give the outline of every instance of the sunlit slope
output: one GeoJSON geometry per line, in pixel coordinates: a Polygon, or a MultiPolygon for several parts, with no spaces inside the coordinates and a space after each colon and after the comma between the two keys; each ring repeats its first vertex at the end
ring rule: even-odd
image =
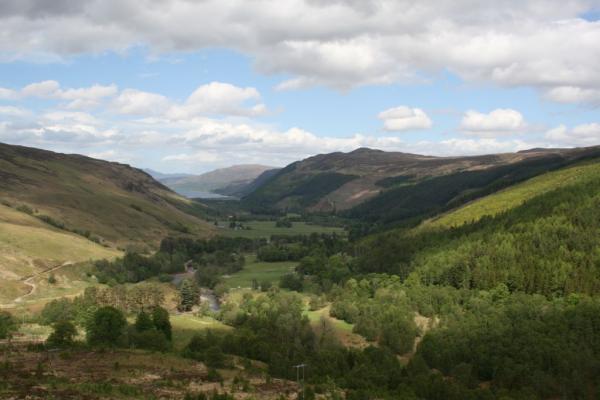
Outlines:
{"type": "Polygon", "coordinates": [[[34,217],[0,204],[0,289],[0,303],[6,302],[26,293],[30,289],[21,281],[27,277],[32,276],[50,268],[68,262],[79,262],[92,259],[111,258],[119,254],[116,250],[104,247],[78,235],[60,230],[45,223],[34,217]]]}
{"type": "Polygon", "coordinates": [[[546,173],[501,191],[476,200],[450,212],[443,214],[438,217],[426,221],[418,228],[445,228],[461,226],[466,223],[475,222],[486,216],[492,216],[519,206],[528,200],[557,188],[579,183],[583,183],[592,179],[598,179],[600,175],[600,160],[586,162],[559,170],[546,173]]]}
{"type": "Polygon", "coordinates": [[[83,235],[87,235],[113,247],[125,247],[132,244],[153,248],[167,234],[192,234],[202,236],[210,235],[214,227],[201,219],[202,206],[177,195],[145,173],[127,165],[99,160],[77,155],[65,155],[37,149],[0,144],[0,200],[14,208],[28,206],[36,217],[50,216],[51,222],[67,231],[75,231],[83,235]]]}

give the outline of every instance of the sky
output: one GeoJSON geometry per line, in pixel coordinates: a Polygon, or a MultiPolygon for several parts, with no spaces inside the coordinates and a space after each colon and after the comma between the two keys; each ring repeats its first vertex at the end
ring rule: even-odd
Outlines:
{"type": "Polygon", "coordinates": [[[442,156],[468,155],[518,151],[535,147],[571,147],[600,145],[600,0],[499,0],[492,2],[469,0],[409,1],[399,0],[9,0],[0,2],[0,142],[81,154],[169,173],[198,173],[235,164],[284,165],[316,154],[352,150],[361,147],[442,156]]]}

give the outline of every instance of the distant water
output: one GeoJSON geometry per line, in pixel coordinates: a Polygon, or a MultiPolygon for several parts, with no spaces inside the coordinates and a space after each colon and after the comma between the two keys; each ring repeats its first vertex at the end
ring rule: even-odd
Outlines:
{"type": "Polygon", "coordinates": [[[189,198],[213,199],[230,199],[232,198],[228,196],[224,196],[216,193],[200,191],[179,191],[180,194],[189,198]]]}

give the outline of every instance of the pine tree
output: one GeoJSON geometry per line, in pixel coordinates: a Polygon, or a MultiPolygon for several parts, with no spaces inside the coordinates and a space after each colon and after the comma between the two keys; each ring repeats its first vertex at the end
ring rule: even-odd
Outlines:
{"type": "Polygon", "coordinates": [[[180,292],[180,296],[181,298],[179,308],[182,311],[190,311],[194,305],[198,303],[198,291],[196,287],[192,281],[188,279],[182,281],[180,292]]]}

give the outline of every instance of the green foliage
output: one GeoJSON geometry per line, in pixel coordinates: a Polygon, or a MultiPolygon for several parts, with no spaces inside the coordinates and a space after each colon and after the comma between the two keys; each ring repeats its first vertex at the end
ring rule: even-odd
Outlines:
{"type": "Polygon", "coordinates": [[[11,336],[13,332],[17,331],[17,322],[11,314],[5,311],[0,311],[0,339],[5,339],[11,336]]]}
{"type": "Polygon", "coordinates": [[[136,252],[128,252],[122,257],[112,261],[102,260],[95,263],[95,274],[103,284],[113,280],[119,283],[132,282],[139,282],[156,276],[164,278],[167,274],[184,272],[188,261],[192,260],[194,266],[201,275],[217,279],[222,273],[232,273],[241,269],[244,264],[243,252],[251,251],[259,245],[252,240],[241,238],[225,238],[219,237],[205,240],[168,237],[161,241],[160,250],[156,253],[150,256],[143,255],[136,252]]]}
{"type": "Polygon", "coordinates": [[[559,188],[531,199],[522,205],[491,218],[483,218],[476,223],[444,231],[424,231],[416,233],[400,231],[376,236],[365,241],[356,249],[360,256],[356,265],[362,272],[392,272],[404,278],[414,271],[415,278],[426,284],[450,285],[462,288],[491,289],[500,284],[506,285],[510,291],[521,291],[549,296],[560,296],[578,292],[593,294],[600,293],[600,275],[597,270],[600,263],[600,247],[596,239],[600,234],[600,177],[596,174],[583,182],[559,188]]]}
{"type": "Polygon", "coordinates": [[[123,313],[113,307],[106,306],[99,309],[95,312],[91,321],[86,327],[87,340],[89,344],[94,345],[113,347],[117,345],[122,337],[127,323],[123,313]]]}
{"type": "Polygon", "coordinates": [[[67,298],[63,298],[59,299],[56,299],[46,303],[40,314],[40,323],[46,325],[50,325],[60,321],[71,321],[75,319],[77,311],[75,306],[72,301],[67,298]]]}
{"type": "Polygon", "coordinates": [[[359,281],[350,279],[345,285],[343,290],[338,291],[330,312],[332,316],[345,320],[350,323],[354,323],[354,332],[364,336],[367,340],[379,343],[379,345],[387,347],[395,353],[404,354],[412,350],[417,331],[414,319],[414,303],[408,296],[405,289],[401,287],[399,283],[393,279],[386,281],[363,280],[359,281]]]}
{"type": "Polygon", "coordinates": [[[197,305],[199,301],[199,289],[195,283],[189,279],[184,279],[181,284],[180,291],[180,302],[177,308],[182,311],[191,311],[194,305],[197,305]]]}
{"type": "Polygon", "coordinates": [[[279,228],[292,228],[293,224],[291,220],[284,218],[277,220],[275,226],[279,228]]]}
{"type": "Polygon", "coordinates": [[[162,332],[165,337],[168,341],[172,341],[172,327],[170,321],[169,314],[167,310],[159,306],[153,308],[152,315],[152,321],[155,327],[158,331],[162,332]]]}
{"type": "Polygon", "coordinates": [[[491,296],[474,298],[467,306],[467,312],[455,319],[450,320],[446,329],[435,330],[425,337],[418,351],[430,366],[461,379],[467,386],[476,381],[492,381],[500,388],[532,388],[540,398],[549,398],[560,394],[566,398],[589,398],[597,396],[597,391],[584,382],[591,382],[589,378],[600,374],[600,343],[596,333],[600,328],[600,305],[597,301],[583,300],[576,304],[562,302],[550,302],[539,296],[513,295],[501,300],[494,301],[491,296]]]}
{"type": "Polygon", "coordinates": [[[142,332],[153,329],[154,327],[153,321],[147,313],[143,311],[142,311],[137,315],[136,320],[134,326],[136,331],[138,332],[142,332]]]}
{"type": "Polygon", "coordinates": [[[77,330],[75,326],[71,322],[67,321],[58,321],[53,326],[53,331],[47,339],[46,342],[48,346],[53,347],[63,348],[72,346],[74,344],[74,340],[77,335],[77,330]]]}
{"type": "Polygon", "coordinates": [[[279,287],[295,291],[301,292],[304,286],[303,277],[295,273],[289,273],[282,276],[279,283],[279,287]]]}

